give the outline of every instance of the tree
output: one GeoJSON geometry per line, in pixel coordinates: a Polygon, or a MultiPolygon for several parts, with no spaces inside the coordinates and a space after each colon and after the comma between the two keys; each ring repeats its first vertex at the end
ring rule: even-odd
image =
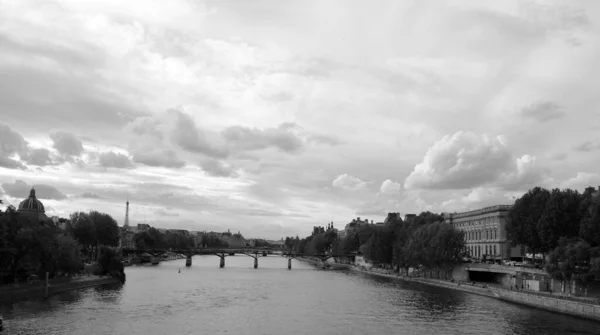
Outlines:
{"type": "Polygon", "coordinates": [[[509,211],[506,226],[507,236],[514,246],[520,244],[529,247],[532,252],[543,250],[542,242],[538,233],[538,228],[540,220],[551,192],[547,190],[536,186],[534,189],[530,190],[520,198],[516,200],[514,205],[509,211]]]}
{"type": "Polygon", "coordinates": [[[393,259],[393,242],[395,238],[393,230],[384,228],[380,230],[376,230],[368,241],[365,245],[364,252],[365,257],[375,263],[386,264],[391,264],[393,259]]]}
{"type": "Polygon", "coordinates": [[[559,189],[553,189],[547,201],[544,210],[538,222],[538,229],[542,246],[544,250],[553,250],[558,244],[559,237],[576,237],[579,233],[579,227],[581,219],[579,215],[579,208],[581,200],[580,194],[576,191],[569,189],[563,191],[559,189]]]}
{"type": "Polygon", "coordinates": [[[589,205],[587,209],[581,209],[582,213],[582,218],[580,226],[579,236],[590,243],[593,246],[600,246],[600,195],[596,195],[588,201],[589,205]]]}
{"type": "Polygon", "coordinates": [[[58,261],[57,268],[63,272],[70,275],[78,273],[83,270],[84,266],[80,258],[79,254],[80,246],[77,241],[73,238],[69,236],[59,235],[57,238],[58,245],[57,260],[58,261]]]}
{"type": "Polygon", "coordinates": [[[107,246],[117,246],[119,241],[119,230],[117,222],[108,214],[95,211],[91,211],[89,214],[90,219],[95,228],[96,236],[96,243],[107,246]]]}

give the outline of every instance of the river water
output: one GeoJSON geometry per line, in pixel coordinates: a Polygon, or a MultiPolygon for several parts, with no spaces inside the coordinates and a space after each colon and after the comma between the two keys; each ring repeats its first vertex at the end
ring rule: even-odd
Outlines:
{"type": "Polygon", "coordinates": [[[185,260],[164,262],[157,266],[126,267],[127,280],[126,284],[69,292],[54,296],[46,300],[35,300],[0,306],[0,315],[4,316],[6,326],[4,334],[57,334],[103,334],[154,335],[201,334],[272,335],[291,334],[507,334],[600,334],[600,323],[530,308],[472,294],[415,283],[401,282],[346,270],[321,270],[304,262],[292,260],[292,271],[287,270],[287,259],[275,255],[259,259],[259,269],[253,269],[253,258],[241,255],[227,257],[225,269],[218,269],[219,258],[215,256],[195,256],[191,268],[185,268],[185,260]]]}

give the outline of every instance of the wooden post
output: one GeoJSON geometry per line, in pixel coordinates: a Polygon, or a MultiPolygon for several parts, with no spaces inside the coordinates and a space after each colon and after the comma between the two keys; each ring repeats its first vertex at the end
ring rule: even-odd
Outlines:
{"type": "Polygon", "coordinates": [[[45,297],[48,297],[49,289],[49,272],[46,272],[45,279],[45,297]]]}
{"type": "Polygon", "coordinates": [[[223,255],[224,256],[220,256],[220,268],[224,268],[225,264],[225,256],[223,255]]]}
{"type": "Polygon", "coordinates": [[[258,266],[258,257],[254,257],[254,268],[256,269],[258,266]]]}
{"type": "Polygon", "coordinates": [[[291,262],[292,259],[290,258],[288,258],[288,270],[291,270],[292,267],[291,262]]]}

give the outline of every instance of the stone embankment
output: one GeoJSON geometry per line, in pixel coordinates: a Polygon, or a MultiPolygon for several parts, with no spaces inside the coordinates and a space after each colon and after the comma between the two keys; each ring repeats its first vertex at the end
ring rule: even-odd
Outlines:
{"type": "MultiPolygon", "coordinates": [[[[54,294],[62,292],[100,286],[110,284],[117,284],[121,283],[120,279],[108,276],[88,276],[85,277],[63,281],[51,281],[48,290],[48,296],[54,294]]],[[[41,282],[33,284],[5,285],[0,286],[0,302],[9,302],[21,300],[41,298],[46,297],[46,288],[44,283],[42,280],[41,282]]]]}
{"type": "MultiPolygon", "coordinates": [[[[485,284],[443,280],[439,279],[405,276],[394,273],[390,270],[374,268],[369,269],[363,268],[349,264],[327,263],[330,267],[345,268],[364,273],[392,279],[422,283],[428,285],[442,287],[472,293],[538,308],[593,320],[600,321],[600,305],[589,302],[564,299],[557,297],[538,295],[532,293],[512,291],[495,287],[490,287],[485,284]]],[[[317,260],[302,258],[303,260],[322,267],[323,263],[317,260]]]]}
{"type": "Polygon", "coordinates": [[[372,269],[368,271],[356,267],[352,267],[353,270],[383,277],[407,281],[417,282],[429,285],[453,289],[495,298],[507,301],[556,312],[598,321],[600,321],[600,305],[582,301],[578,301],[563,299],[556,297],[538,295],[530,293],[513,291],[491,287],[481,283],[477,284],[428,278],[414,277],[405,276],[394,274],[389,271],[378,269],[372,269]]]}

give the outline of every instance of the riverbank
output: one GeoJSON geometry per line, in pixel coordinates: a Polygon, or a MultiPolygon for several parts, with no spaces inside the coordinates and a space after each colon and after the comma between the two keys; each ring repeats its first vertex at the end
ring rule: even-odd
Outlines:
{"type": "Polygon", "coordinates": [[[563,299],[547,296],[541,296],[525,292],[520,292],[494,288],[490,288],[485,285],[455,282],[437,279],[416,277],[401,276],[397,274],[383,273],[375,271],[366,271],[354,266],[350,269],[359,272],[394,279],[413,282],[417,282],[433,286],[443,287],[498,299],[527,306],[583,318],[598,321],[600,322],[600,305],[589,303],[563,299]]]}
{"type": "MultiPolygon", "coordinates": [[[[48,289],[48,296],[58,293],[68,291],[100,286],[110,284],[118,284],[122,282],[117,278],[106,276],[88,276],[75,279],[57,281],[50,281],[50,285],[48,289]]],[[[0,287],[0,303],[12,302],[22,300],[43,298],[46,294],[46,289],[43,281],[35,284],[15,285],[5,285],[5,287],[0,287]]]]}

